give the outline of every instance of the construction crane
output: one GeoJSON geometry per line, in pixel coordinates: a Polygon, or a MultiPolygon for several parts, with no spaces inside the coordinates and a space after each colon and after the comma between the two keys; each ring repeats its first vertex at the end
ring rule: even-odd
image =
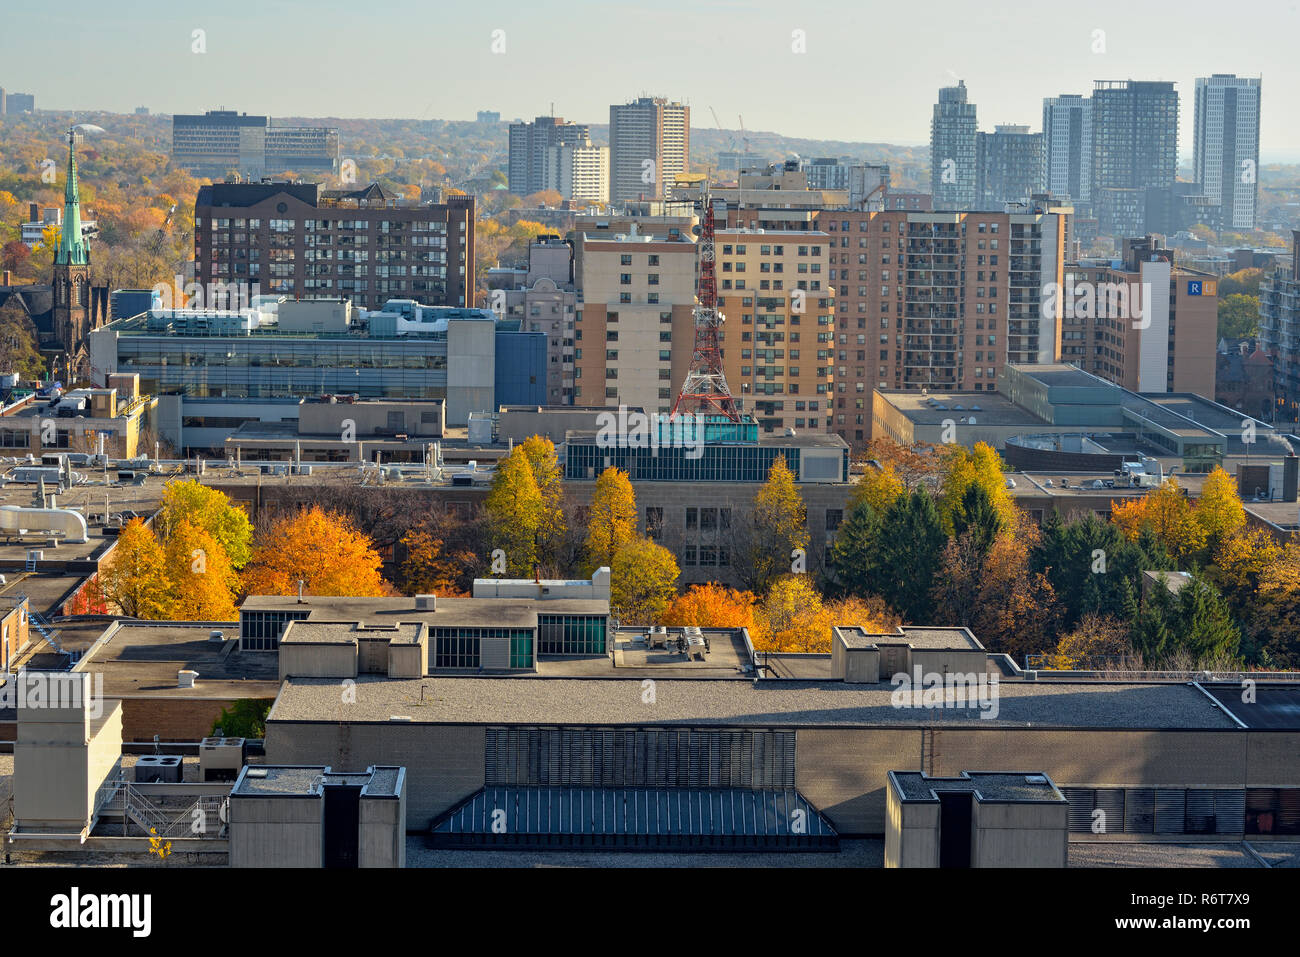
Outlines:
{"type": "Polygon", "coordinates": [[[723,318],[717,307],[717,287],[715,270],[714,209],[708,188],[703,191],[704,208],[698,243],[699,271],[696,306],[694,312],[695,337],[691,363],[670,415],[670,419],[682,414],[701,414],[711,410],[721,414],[733,422],[741,422],[740,415],[725,379],[718,334],[723,318]]]}

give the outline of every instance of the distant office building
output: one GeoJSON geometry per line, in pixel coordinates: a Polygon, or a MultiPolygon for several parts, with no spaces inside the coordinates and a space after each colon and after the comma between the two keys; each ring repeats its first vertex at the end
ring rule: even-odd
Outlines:
{"type": "Polygon", "coordinates": [[[519,330],[545,334],[547,342],[545,382],[545,405],[573,405],[574,381],[574,330],[577,302],[574,280],[574,249],[572,244],[555,236],[543,236],[530,245],[528,269],[515,271],[493,270],[489,275],[489,284],[496,286],[489,293],[489,304],[498,315],[501,323],[517,323],[519,330]],[[498,284],[493,282],[493,272],[510,273],[498,284]]]}
{"type": "Polygon", "coordinates": [[[737,171],[754,168],[766,167],[770,161],[768,157],[749,152],[729,151],[719,151],[717,169],[721,171],[737,171]]]}
{"type": "Polygon", "coordinates": [[[967,102],[967,91],[963,80],[957,86],[940,89],[938,102],[934,105],[931,128],[931,191],[935,210],[963,210],[975,208],[977,200],[977,129],[976,106],[967,102]]]}
{"type": "Polygon", "coordinates": [[[661,98],[642,97],[630,103],[610,106],[610,199],[614,202],[666,198],[677,176],[689,170],[690,162],[690,107],[661,98]]]}
{"type": "Polygon", "coordinates": [[[1203,225],[1217,231],[1223,226],[1223,210],[1218,198],[1207,195],[1199,183],[1176,182],[1167,187],[1145,190],[1145,221],[1149,232],[1169,236],[1192,228],[1197,225],[1203,225]]]}
{"type": "Polygon", "coordinates": [[[809,189],[824,189],[845,190],[849,189],[849,185],[851,162],[844,159],[826,158],[818,158],[803,162],[802,167],[807,176],[807,181],[809,189]]]}
{"type": "Polygon", "coordinates": [[[1279,397],[1291,411],[1293,420],[1300,417],[1294,403],[1300,400],[1300,230],[1292,230],[1293,245],[1291,261],[1283,268],[1278,268],[1260,285],[1261,346],[1274,356],[1274,386],[1279,397]]]}
{"type": "Polygon", "coordinates": [[[308,297],[346,297],[358,306],[379,306],[391,299],[408,299],[427,305],[462,306],[473,305],[475,208],[473,196],[453,195],[441,204],[411,204],[374,185],[355,191],[323,190],[313,183],[266,182],[258,184],[216,183],[200,187],[195,206],[195,246],[196,280],[202,285],[222,283],[247,292],[255,283],[261,293],[308,297]]]}
{"type": "Polygon", "coordinates": [[[272,126],[267,116],[253,116],[232,111],[210,111],[201,115],[174,115],[173,121],[172,159],[174,164],[200,175],[220,177],[232,171],[253,178],[288,172],[337,174],[339,167],[338,131],[334,129],[272,126]]]}
{"type": "Polygon", "coordinates": [[[977,135],[977,186],[978,208],[999,211],[1008,203],[1027,203],[1034,194],[1043,192],[1043,136],[1039,133],[1030,133],[1027,126],[998,125],[993,133],[981,133],[977,135]]]}
{"type": "Polygon", "coordinates": [[[1044,188],[1058,198],[1068,198],[1077,204],[1091,203],[1092,107],[1090,99],[1080,95],[1064,95],[1043,100],[1043,132],[1044,188]]]}
{"type": "Polygon", "coordinates": [[[546,150],[565,143],[589,143],[589,127],[584,124],[569,123],[558,117],[537,117],[532,123],[514,122],[509,126],[508,187],[511,193],[523,196],[545,189],[546,150]]]}
{"type": "Polygon", "coordinates": [[[564,199],[604,203],[609,201],[609,147],[593,145],[589,139],[575,142],[567,142],[546,148],[543,158],[543,189],[558,191],[564,199]]]}
{"type": "Polygon", "coordinates": [[[1174,183],[1177,169],[1178,95],[1172,82],[1126,81],[1096,81],[1092,98],[1092,201],[1097,208],[1101,233],[1113,236],[1145,235],[1145,189],[1167,187],[1174,183]],[[1103,191],[1117,191],[1108,196],[1103,191]]]}
{"type": "Polygon", "coordinates": [[[492,124],[499,123],[501,119],[501,114],[497,111],[478,111],[476,117],[476,122],[482,124],[492,124]]]}
{"type": "Polygon", "coordinates": [[[1257,211],[1261,78],[1240,78],[1230,74],[1216,74],[1210,77],[1196,78],[1193,170],[1201,193],[1219,202],[1223,229],[1255,229],[1257,211]]]}
{"type": "Polygon", "coordinates": [[[140,106],[135,108],[134,113],[136,115],[146,116],[150,115],[150,109],[145,106],[140,106]]]}
{"type": "Polygon", "coordinates": [[[1063,290],[1060,359],[1136,393],[1189,392],[1214,400],[1217,335],[1217,280],[1211,275],[1174,265],[1174,253],[1163,247],[1154,236],[1124,241],[1125,256],[1116,260],[1085,260],[1067,265],[1063,290]]]}
{"type": "Polygon", "coordinates": [[[35,105],[34,94],[9,92],[5,93],[0,89],[0,113],[11,115],[16,115],[35,112],[35,105]]]}
{"type": "Polygon", "coordinates": [[[445,422],[451,426],[466,425],[470,413],[497,409],[498,400],[535,405],[544,403],[545,336],[501,327],[488,310],[420,306],[408,300],[389,301],[381,311],[357,310],[345,299],[280,299],[239,311],[156,309],[135,317],[115,321],[90,333],[90,352],[96,385],[118,372],[139,375],[141,392],[164,397],[157,425],[162,437],[180,449],[222,449],[227,436],[246,422],[298,423],[301,400],[326,395],[356,395],[364,399],[445,399],[445,422]]]}

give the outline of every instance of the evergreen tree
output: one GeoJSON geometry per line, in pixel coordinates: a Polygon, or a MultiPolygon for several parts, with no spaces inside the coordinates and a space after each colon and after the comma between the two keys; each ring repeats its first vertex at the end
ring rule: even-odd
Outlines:
{"type": "Polygon", "coordinates": [[[1001,519],[985,487],[979,484],[971,484],[966,490],[959,505],[953,512],[954,537],[959,538],[969,530],[972,546],[981,557],[987,554],[1003,527],[1001,519]]]}
{"type": "Polygon", "coordinates": [[[877,570],[876,592],[904,617],[905,622],[924,623],[932,619],[931,591],[942,564],[946,537],[933,499],[925,489],[918,487],[911,495],[898,500],[883,514],[876,553],[877,570]]]}
{"type": "Polygon", "coordinates": [[[864,500],[852,507],[837,533],[832,548],[832,559],[835,590],[842,594],[864,598],[870,595],[877,580],[877,545],[882,521],[876,510],[864,500]]]}

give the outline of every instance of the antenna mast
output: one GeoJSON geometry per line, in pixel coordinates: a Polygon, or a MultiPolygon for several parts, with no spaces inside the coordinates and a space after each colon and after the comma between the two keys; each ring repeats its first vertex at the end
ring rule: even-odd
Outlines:
{"type": "Polygon", "coordinates": [[[700,237],[698,242],[699,272],[696,306],[694,310],[695,338],[691,363],[669,418],[674,418],[683,413],[702,413],[711,409],[736,422],[740,422],[740,415],[725,379],[717,331],[724,320],[717,308],[717,287],[715,269],[714,210],[707,184],[703,193],[704,207],[700,237]]]}

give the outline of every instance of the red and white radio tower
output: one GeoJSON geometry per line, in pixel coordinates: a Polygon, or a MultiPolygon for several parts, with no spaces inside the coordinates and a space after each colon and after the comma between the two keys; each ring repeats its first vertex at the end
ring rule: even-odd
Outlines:
{"type": "Polygon", "coordinates": [[[724,319],[717,309],[717,288],[715,270],[714,213],[710,195],[705,191],[703,221],[698,246],[699,259],[698,302],[694,310],[695,338],[691,363],[670,415],[673,419],[681,413],[703,413],[711,409],[736,422],[740,422],[740,415],[725,379],[717,332],[724,319]]]}

